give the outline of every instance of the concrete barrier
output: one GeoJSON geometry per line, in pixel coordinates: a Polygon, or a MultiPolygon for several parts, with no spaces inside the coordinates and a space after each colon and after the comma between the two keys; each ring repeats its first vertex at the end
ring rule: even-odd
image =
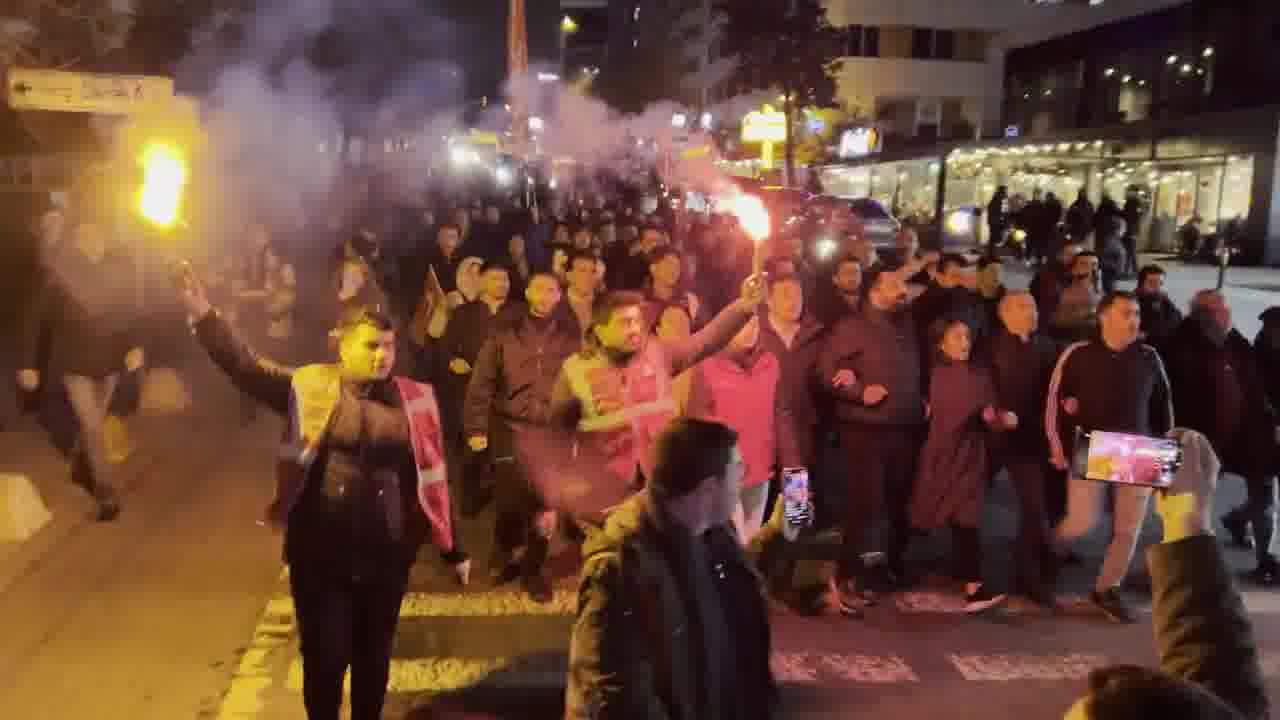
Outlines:
{"type": "Polygon", "coordinates": [[[52,516],[29,476],[13,473],[0,473],[0,542],[20,542],[28,539],[50,522],[52,516]]]}

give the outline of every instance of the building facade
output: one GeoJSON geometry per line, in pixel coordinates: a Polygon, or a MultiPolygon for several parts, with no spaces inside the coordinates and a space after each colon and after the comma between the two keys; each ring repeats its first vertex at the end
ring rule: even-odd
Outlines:
{"type": "Polygon", "coordinates": [[[840,100],[857,116],[877,124],[890,144],[996,136],[1002,131],[1004,63],[1009,48],[1176,4],[1178,0],[1111,0],[1098,6],[1085,3],[1041,3],[1024,0],[899,0],[889,3],[872,0],[827,0],[828,17],[832,24],[845,30],[845,55],[838,79],[840,100]]]}

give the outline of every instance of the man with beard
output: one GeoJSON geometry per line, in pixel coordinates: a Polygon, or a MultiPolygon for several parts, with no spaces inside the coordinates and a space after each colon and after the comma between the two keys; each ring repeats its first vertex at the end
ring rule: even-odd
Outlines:
{"type": "Polygon", "coordinates": [[[563,362],[581,346],[580,336],[570,316],[557,310],[562,296],[558,282],[551,274],[534,274],[525,293],[528,311],[501,326],[483,345],[468,386],[464,411],[464,426],[470,451],[477,453],[489,452],[495,461],[498,516],[495,531],[495,561],[491,567],[499,582],[507,582],[519,576],[526,591],[537,601],[544,602],[551,598],[551,589],[542,573],[556,516],[546,508],[527,470],[542,461],[537,451],[547,444],[552,389],[563,362]],[[524,556],[517,561],[516,554],[522,549],[524,556]]]}
{"type": "Polygon", "coordinates": [[[388,317],[374,310],[349,308],[334,331],[339,340],[339,363],[288,369],[262,357],[238,339],[223,318],[211,307],[201,283],[192,274],[182,278],[181,297],[200,341],[212,359],[237,386],[289,421],[286,443],[281,450],[276,494],[267,518],[284,532],[284,552],[301,640],[304,703],[309,720],[339,720],[345,675],[351,670],[351,720],[376,720],[381,717],[389,676],[392,645],[411,566],[426,536],[447,552],[452,545],[444,449],[436,403],[431,387],[391,375],[396,359],[396,338],[388,317]]]}
{"type": "Polygon", "coordinates": [[[559,427],[576,430],[580,461],[598,462],[606,477],[592,488],[599,493],[592,510],[604,510],[631,495],[650,474],[652,444],[662,429],[674,416],[675,404],[672,397],[672,378],[725,347],[753,315],[764,296],[763,281],[754,276],[744,281],[739,299],[723,310],[700,331],[682,341],[664,341],[649,337],[643,314],[644,297],[636,293],[614,291],[597,302],[585,340],[585,349],[566,359],[552,395],[552,416],[559,427]]]}
{"type": "Polygon", "coordinates": [[[1164,291],[1165,275],[1164,269],[1157,265],[1148,265],[1139,270],[1136,291],[1141,309],[1141,329],[1144,340],[1158,347],[1176,330],[1183,320],[1182,313],[1164,291]]]}
{"type": "Polygon", "coordinates": [[[1280,587],[1280,564],[1270,551],[1275,529],[1275,472],[1277,416],[1267,397],[1264,379],[1252,346],[1233,326],[1231,309],[1219,291],[1202,290],[1192,299],[1191,314],[1170,337],[1163,350],[1174,394],[1174,407],[1180,426],[1196,430],[1208,437],[1222,461],[1222,470],[1245,478],[1248,501],[1222,518],[1235,544],[1257,551],[1257,566],[1249,575],[1254,582],[1268,587],[1280,587]]]}
{"type": "Polygon", "coordinates": [[[856,312],[860,304],[863,275],[863,267],[857,259],[851,256],[842,256],[835,264],[830,279],[830,285],[820,297],[825,297],[826,301],[822,305],[820,312],[821,318],[825,324],[832,325],[847,316],[856,312]]]}
{"type": "Polygon", "coordinates": [[[908,309],[908,289],[899,272],[877,272],[867,279],[865,302],[859,312],[848,316],[835,326],[821,348],[816,367],[817,381],[833,398],[840,437],[850,470],[842,546],[835,576],[831,580],[829,603],[847,616],[860,617],[864,606],[875,600],[862,557],[866,535],[874,523],[887,512],[889,523],[887,585],[896,585],[904,574],[904,555],[908,542],[907,508],[912,492],[920,432],[925,422],[925,390],[919,339],[912,314],[908,309]]]}

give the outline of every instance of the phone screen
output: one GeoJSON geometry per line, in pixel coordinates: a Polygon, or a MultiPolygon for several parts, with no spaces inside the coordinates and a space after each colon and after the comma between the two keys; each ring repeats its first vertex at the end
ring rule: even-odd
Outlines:
{"type": "Polygon", "coordinates": [[[782,472],[783,488],[784,512],[785,519],[791,523],[799,525],[808,524],[810,513],[810,499],[809,476],[807,468],[784,468],[782,472]]]}
{"type": "Polygon", "coordinates": [[[1077,474],[1087,479],[1104,482],[1160,488],[1169,487],[1181,463],[1182,452],[1180,444],[1176,440],[1121,433],[1094,431],[1083,440],[1088,449],[1076,456],[1082,461],[1083,467],[1077,469],[1077,474]]]}

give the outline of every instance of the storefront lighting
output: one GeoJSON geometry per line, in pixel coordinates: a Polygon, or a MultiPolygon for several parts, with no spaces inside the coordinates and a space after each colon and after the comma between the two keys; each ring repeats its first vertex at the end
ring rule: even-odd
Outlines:
{"type": "Polygon", "coordinates": [[[1141,87],[1145,87],[1148,81],[1144,80],[1139,80],[1138,85],[1141,87]]]}
{"type": "Polygon", "coordinates": [[[1047,97],[1051,97],[1053,93],[1052,89],[1046,89],[1044,92],[1044,96],[1047,97]]]}
{"type": "Polygon", "coordinates": [[[1192,71],[1193,67],[1190,63],[1184,63],[1181,67],[1182,74],[1188,74],[1192,71]]]}
{"type": "Polygon", "coordinates": [[[1132,76],[1127,74],[1122,78],[1122,83],[1127,83],[1131,82],[1132,78],[1132,76]]]}
{"type": "Polygon", "coordinates": [[[1165,63],[1170,66],[1175,65],[1179,59],[1177,55],[1169,55],[1165,63]]]}
{"type": "Polygon", "coordinates": [[[1057,146],[1057,150],[1060,152],[1065,152],[1069,151],[1071,147],[1069,143],[1062,143],[1057,146]]]}
{"type": "Polygon", "coordinates": [[[1101,140],[1095,140],[1093,143],[1094,147],[1101,148],[1104,144],[1105,143],[1101,140]]]}
{"type": "Polygon", "coordinates": [[[1107,68],[1104,73],[1104,76],[1109,77],[1113,76],[1116,72],[1116,68],[1107,68]]]}
{"type": "Polygon", "coordinates": [[[1204,48],[1202,53],[1202,57],[1208,58],[1213,57],[1215,53],[1215,49],[1211,46],[1204,48]]]}
{"type": "Polygon", "coordinates": [[[1205,70],[1202,68],[1197,68],[1196,73],[1198,76],[1202,76],[1205,74],[1205,70]]]}

